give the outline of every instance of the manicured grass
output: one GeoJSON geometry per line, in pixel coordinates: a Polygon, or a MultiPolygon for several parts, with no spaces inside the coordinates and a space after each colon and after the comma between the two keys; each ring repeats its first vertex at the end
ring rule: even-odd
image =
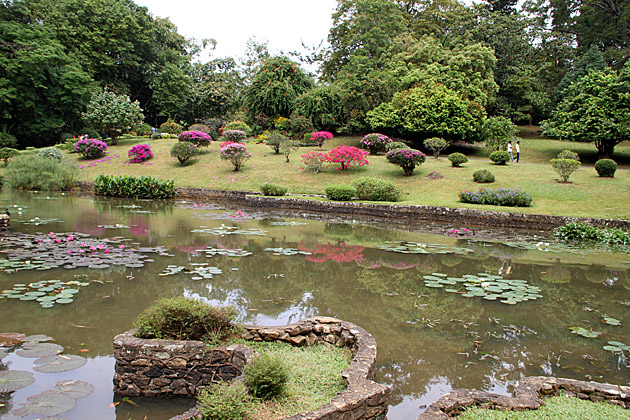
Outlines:
{"type": "Polygon", "coordinates": [[[331,399],[346,387],[340,373],[349,366],[351,355],[348,349],[325,345],[318,345],[307,347],[293,347],[287,344],[266,342],[248,342],[242,342],[260,353],[273,355],[281,359],[290,371],[286,397],[275,400],[257,402],[254,406],[254,412],[250,417],[254,419],[268,419],[281,418],[299,413],[315,410],[326,404],[330,403],[331,399]]]}
{"type": "MultiPolygon", "coordinates": [[[[175,180],[175,186],[233,190],[258,191],[261,183],[272,182],[288,187],[290,194],[323,194],[326,185],[348,183],[358,176],[376,176],[396,181],[407,193],[401,204],[416,204],[584,217],[627,218],[630,214],[630,171],[618,169],[615,178],[599,178],[593,168],[585,165],[571,176],[569,184],[557,183],[558,175],[541,157],[559,148],[586,145],[548,140],[523,140],[523,163],[497,166],[485,158],[473,157],[486,152],[483,148],[468,148],[470,161],[460,168],[453,168],[445,157],[436,160],[431,157],[409,177],[404,177],[401,169],[388,163],[382,154],[368,157],[370,165],[345,171],[335,170],[335,163],[317,175],[303,171],[300,155],[318,149],[314,148],[301,148],[292,154],[290,163],[286,163],[283,155],[276,155],[267,145],[250,143],[246,145],[253,155],[240,172],[233,172],[231,165],[219,158],[216,141],[190,165],[181,166],[178,161],[170,156],[170,149],[177,139],[152,140],[128,137],[122,139],[119,144],[110,148],[109,157],[121,155],[108,161],[83,161],[77,153],[66,155],[74,164],[82,166],[80,179],[92,181],[100,174],[146,176],[175,180]],[[463,189],[478,189],[484,187],[494,188],[501,187],[525,190],[534,196],[533,208],[517,208],[463,204],[458,201],[458,192],[463,189]],[[149,143],[155,157],[147,162],[139,164],[128,164],[127,151],[137,143],[149,143]],[[473,182],[471,173],[480,169],[490,170],[496,177],[496,183],[481,185],[473,182]],[[445,178],[437,180],[428,179],[426,175],[433,171],[441,173],[445,178]],[[530,150],[538,150],[535,161],[530,158],[530,150]]],[[[325,151],[340,144],[357,145],[361,137],[337,137],[324,146],[325,151]]],[[[630,154],[630,148],[624,145],[617,148],[622,152],[630,154]]]]}
{"type": "Polygon", "coordinates": [[[559,396],[550,398],[545,400],[545,404],[537,410],[519,412],[495,410],[475,408],[468,410],[463,414],[456,418],[460,420],[582,420],[586,419],[593,420],[625,420],[630,419],[630,411],[604,402],[596,403],[582,400],[572,397],[559,396]]]}

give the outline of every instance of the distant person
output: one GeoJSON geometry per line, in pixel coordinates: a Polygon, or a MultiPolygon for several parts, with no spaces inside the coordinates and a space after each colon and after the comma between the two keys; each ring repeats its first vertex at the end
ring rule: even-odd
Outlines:
{"type": "Polygon", "coordinates": [[[509,141],[507,147],[507,151],[509,154],[511,161],[514,162],[513,153],[513,148],[512,143],[513,142],[509,141]]]}
{"type": "Polygon", "coordinates": [[[515,147],[516,156],[515,160],[518,164],[519,163],[520,155],[520,140],[516,142],[515,147]]]}

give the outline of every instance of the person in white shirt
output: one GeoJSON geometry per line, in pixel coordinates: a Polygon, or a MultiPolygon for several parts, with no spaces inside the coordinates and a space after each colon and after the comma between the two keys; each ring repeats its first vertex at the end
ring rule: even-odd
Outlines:
{"type": "Polygon", "coordinates": [[[507,152],[509,153],[511,161],[514,162],[513,153],[513,148],[512,143],[513,142],[509,141],[507,147],[507,152]]]}

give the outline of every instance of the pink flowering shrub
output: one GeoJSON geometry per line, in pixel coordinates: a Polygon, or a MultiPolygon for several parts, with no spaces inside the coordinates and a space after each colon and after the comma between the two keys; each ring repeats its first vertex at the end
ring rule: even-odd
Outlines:
{"type": "Polygon", "coordinates": [[[402,168],[405,176],[411,176],[415,167],[421,165],[426,159],[426,155],[418,150],[405,148],[391,150],[391,151],[386,154],[386,159],[391,163],[402,168]]]}
{"type": "Polygon", "coordinates": [[[234,171],[239,171],[245,161],[246,161],[250,158],[252,154],[247,150],[246,146],[240,143],[233,142],[220,149],[220,155],[221,159],[227,160],[232,163],[234,167],[234,171]]]}
{"type": "Polygon", "coordinates": [[[74,152],[78,152],[84,157],[88,159],[93,159],[98,158],[104,155],[108,147],[106,143],[100,140],[89,138],[81,139],[74,143],[74,152]]]}
{"type": "Polygon", "coordinates": [[[226,140],[228,141],[225,141],[221,143],[219,148],[221,149],[222,148],[230,144],[235,143],[239,143],[231,140],[226,140]]]}
{"type": "Polygon", "coordinates": [[[328,162],[341,164],[340,170],[345,170],[352,166],[365,166],[369,164],[366,158],[368,152],[352,146],[342,145],[331,150],[326,157],[326,161],[328,162]]]}
{"type": "Polygon", "coordinates": [[[245,131],[237,130],[225,130],[222,135],[222,139],[225,141],[229,141],[238,142],[247,138],[247,135],[245,131]]]}
{"type": "Polygon", "coordinates": [[[186,131],[179,134],[178,139],[181,142],[189,142],[194,144],[198,147],[208,147],[212,141],[212,137],[208,134],[204,132],[200,131],[186,131]]]}
{"type": "Polygon", "coordinates": [[[362,148],[369,150],[370,154],[376,155],[379,151],[385,151],[387,144],[393,142],[390,138],[385,135],[378,133],[371,133],[364,136],[360,143],[362,148]]]}
{"type": "Polygon", "coordinates": [[[311,134],[310,140],[313,141],[317,142],[319,148],[321,148],[324,142],[333,138],[333,134],[329,132],[325,131],[319,131],[311,134]]]}
{"type": "Polygon", "coordinates": [[[131,148],[128,152],[128,156],[130,159],[130,163],[140,163],[153,158],[153,154],[148,144],[139,144],[141,145],[136,145],[131,148]]]}
{"type": "Polygon", "coordinates": [[[301,159],[304,165],[304,169],[309,172],[311,172],[315,174],[321,171],[323,164],[327,159],[327,154],[322,153],[318,152],[310,152],[301,156],[301,159]]]}

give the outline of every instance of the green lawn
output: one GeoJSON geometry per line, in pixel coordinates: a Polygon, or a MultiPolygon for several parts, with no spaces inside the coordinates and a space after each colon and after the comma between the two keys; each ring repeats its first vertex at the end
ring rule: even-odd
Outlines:
{"type": "Polygon", "coordinates": [[[468,410],[456,418],[459,420],[586,420],[626,420],[630,419],[630,410],[604,402],[596,403],[568,397],[560,396],[546,399],[545,404],[536,410],[518,412],[510,411],[505,411],[475,408],[468,410]]]}

